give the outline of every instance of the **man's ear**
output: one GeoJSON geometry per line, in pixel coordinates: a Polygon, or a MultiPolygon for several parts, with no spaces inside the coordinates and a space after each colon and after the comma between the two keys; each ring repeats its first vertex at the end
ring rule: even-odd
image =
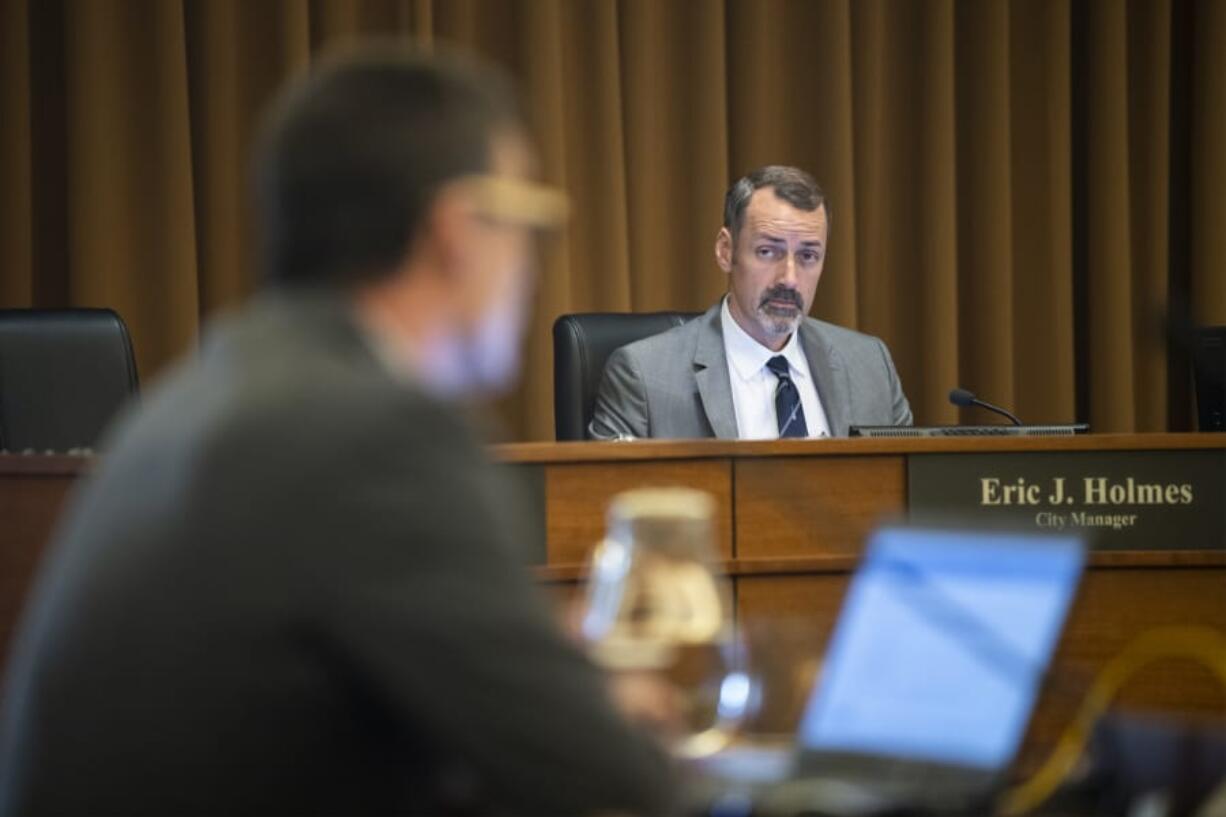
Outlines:
{"type": "Polygon", "coordinates": [[[732,238],[730,232],[726,227],[722,227],[717,236],[715,244],[715,256],[718,266],[726,273],[731,273],[732,269],[732,238]]]}

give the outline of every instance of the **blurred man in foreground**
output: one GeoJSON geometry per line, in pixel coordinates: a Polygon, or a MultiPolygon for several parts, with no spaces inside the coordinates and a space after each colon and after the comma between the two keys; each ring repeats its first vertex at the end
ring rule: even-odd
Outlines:
{"type": "Polygon", "coordinates": [[[522,321],[532,285],[532,230],[558,224],[565,201],[531,181],[531,152],[509,86],[499,72],[465,61],[376,49],[332,64],[286,95],[265,128],[256,176],[269,284],[245,309],[210,329],[199,357],[172,374],[118,430],[92,477],[74,499],[33,597],[11,666],[0,750],[0,813],[307,814],[660,812],[668,798],[668,764],[653,742],[615,712],[603,678],[556,630],[517,551],[518,509],[449,401],[501,388],[516,375],[522,321]]]}
{"type": "Polygon", "coordinates": [[[588,432],[596,440],[631,437],[757,439],[847,436],[851,425],[911,425],[911,412],[886,345],[877,338],[807,317],[824,267],[829,235],[829,209],[822,190],[808,173],[792,166],[765,166],[732,184],[726,194],[723,223],[715,242],[716,263],[728,277],[728,293],[702,316],[684,325],[617,350],[608,360],[588,432]]]}

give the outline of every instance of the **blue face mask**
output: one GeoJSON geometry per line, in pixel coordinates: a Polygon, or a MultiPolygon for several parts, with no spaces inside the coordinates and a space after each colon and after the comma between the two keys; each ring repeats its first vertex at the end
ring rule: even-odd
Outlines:
{"type": "Polygon", "coordinates": [[[428,390],[440,397],[451,399],[506,392],[514,384],[520,372],[522,357],[522,343],[527,313],[527,286],[518,282],[509,297],[494,300],[493,305],[469,333],[454,331],[434,343],[420,362],[419,377],[428,390]]]}

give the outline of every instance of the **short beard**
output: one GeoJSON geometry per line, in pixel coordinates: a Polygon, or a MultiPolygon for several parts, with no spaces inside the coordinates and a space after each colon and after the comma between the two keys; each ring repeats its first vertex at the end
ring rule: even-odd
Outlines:
{"type": "Polygon", "coordinates": [[[790,318],[785,318],[768,314],[765,314],[764,328],[768,329],[770,333],[776,336],[785,336],[793,332],[798,324],[800,319],[800,315],[790,318]]]}
{"type": "Polygon", "coordinates": [[[794,331],[804,313],[803,306],[798,293],[794,290],[781,287],[776,287],[764,292],[757,311],[764,318],[763,325],[773,334],[777,336],[787,335],[794,331]],[[779,308],[770,303],[772,299],[777,300],[792,301],[793,309],[779,308]]]}

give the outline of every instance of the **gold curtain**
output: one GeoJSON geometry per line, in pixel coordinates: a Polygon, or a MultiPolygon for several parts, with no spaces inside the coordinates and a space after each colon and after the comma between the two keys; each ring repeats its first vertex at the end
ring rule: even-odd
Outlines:
{"type": "Polygon", "coordinates": [[[1185,429],[1192,419],[1187,353],[1163,324],[1226,324],[1226,3],[1209,0],[262,0],[0,0],[0,306],[111,305],[129,322],[145,382],[193,345],[204,317],[250,292],[256,283],[245,181],[249,141],[259,112],[279,84],[326,46],[363,33],[394,33],[463,43],[503,63],[519,77],[549,178],[569,189],[578,210],[568,233],[545,247],[541,288],[523,385],[503,406],[514,438],[552,437],[550,325],[563,312],[706,308],[725,287],[711,254],[726,184],[759,163],[790,163],[810,169],[826,187],[833,209],[831,248],[813,314],[882,337],[890,344],[919,423],[952,423],[960,417],[944,395],[962,384],[1034,421],[1088,420],[1099,431],[1185,429]]]}

